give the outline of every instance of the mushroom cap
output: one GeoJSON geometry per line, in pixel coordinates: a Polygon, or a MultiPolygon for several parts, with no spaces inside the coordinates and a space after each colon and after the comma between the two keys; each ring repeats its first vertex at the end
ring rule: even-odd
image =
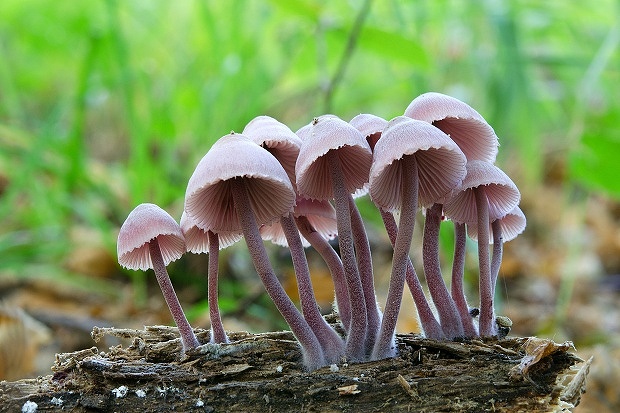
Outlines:
{"type": "Polygon", "coordinates": [[[405,116],[431,123],[452,138],[462,150],[468,161],[475,160],[482,160],[493,163],[496,158],[499,144],[498,138],[493,129],[479,113],[467,104],[453,97],[435,92],[429,92],[416,97],[405,110],[405,116]]]}
{"type": "MultiPolygon", "coordinates": [[[[526,226],[526,218],[521,209],[516,205],[511,211],[499,219],[502,232],[502,239],[504,243],[512,240],[524,231],[526,226]]],[[[478,228],[477,223],[472,223],[467,225],[467,231],[468,235],[472,240],[477,241],[478,237],[478,228]]],[[[493,237],[489,237],[490,245],[494,243],[493,237]]],[[[492,231],[490,227],[490,233],[492,231]]]]}
{"type": "Polygon", "coordinates": [[[325,156],[330,151],[335,151],[340,161],[347,191],[353,193],[364,186],[368,179],[372,158],[372,152],[369,145],[360,132],[348,123],[333,115],[324,115],[313,120],[309,127],[302,134],[302,143],[296,166],[297,187],[300,194],[306,198],[317,199],[328,199],[333,198],[333,189],[329,165],[325,156]]]}
{"type": "Polygon", "coordinates": [[[444,204],[444,213],[451,219],[458,222],[468,224],[477,222],[477,209],[473,189],[484,185],[489,205],[489,217],[491,221],[502,217],[519,204],[520,194],[514,182],[498,167],[488,162],[480,161],[471,161],[466,164],[467,174],[460,187],[454,191],[451,196],[444,204]]]}
{"type": "Polygon", "coordinates": [[[152,240],[157,238],[165,265],[180,258],[186,251],[185,241],[179,225],[168,213],[155,204],[144,203],[137,206],[128,216],[120,229],[117,242],[118,263],[125,268],[136,270],[145,270],[153,268],[148,244],[152,240]]]}
{"type": "Polygon", "coordinates": [[[281,163],[289,178],[295,187],[295,166],[301,144],[301,139],[289,128],[284,124],[271,117],[262,115],[254,118],[247,124],[242,133],[254,142],[268,150],[281,163]]]}
{"type": "Polygon", "coordinates": [[[240,232],[242,228],[237,216],[231,193],[231,179],[243,179],[247,187],[249,200],[259,225],[267,224],[292,211],[295,201],[295,195],[291,182],[282,166],[273,155],[243,135],[239,134],[229,134],[219,139],[201,160],[189,180],[185,198],[185,211],[194,224],[205,231],[210,230],[219,234],[240,232]]]}
{"type": "Polygon", "coordinates": [[[349,123],[360,131],[360,132],[366,139],[372,150],[380,137],[383,130],[388,122],[384,119],[378,116],[371,114],[359,114],[352,119],[349,123]]]}
{"type": "Polygon", "coordinates": [[[418,202],[421,207],[430,206],[458,186],[465,175],[465,157],[456,144],[445,133],[426,122],[400,116],[389,121],[375,147],[372,168],[370,174],[370,198],[379,206],[389,211],[399,210],[401,203],[402,170],[399,160],[407,155],[415,157],[418,167],[419,188],[418,193],[418,202]]]}
{"type": "MultiPolygon", "coordinates": [[[[326,200],[313,200],[301,197],[298,197],[293,213],[295,217],[305,216],[316,231],[324,238],[328,240],[334,239],[337,235],[337,229],[336,212],[332,205],[326,200]]],[[[264,225],[259,229],[264,240],[269,240],[275,244],[286,247],[289,245],[279,222],[275,222],[270,225],[264,225]]],[[[302,236],[301,237],[304,247],[310,247],[309,242],[302,236]]]]}
{"type": "MultiPolygon", "coordinates": [[[[190,219],[184,210],[180,222],[180,227],[185,239],[187,251],[197,254],[209,252],[209,245],[208,236],[206,231],[196,226],[190,219]]],[[[242,239],[242,232],[231,232],[229,233],[218,233],[220,250],[228,247],[242,239]]]]}

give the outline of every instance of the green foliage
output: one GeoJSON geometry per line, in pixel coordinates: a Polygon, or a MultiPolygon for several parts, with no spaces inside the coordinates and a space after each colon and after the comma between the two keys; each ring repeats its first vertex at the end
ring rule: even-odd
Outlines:
{"type": "Polygon", "coordinates": [[[232,130],[240,131],[249,120],[260,114],[273,115],[295,130],[329,108],[346,120],[363,111],[389,118],[400,114],[416,95],[431,90],[451,94],[471,104],[494,126],[502,144],[500,164],[512,170],[518,185],[539,185],[547,154],[560,152],[570,162],[571,176],[590,189],[618,195],[617,164],[620,71],[617,35],[619,17],[617,1],[599,0],[587,7],[575,2],[486,2],[444,1],[324,2],[317,0],[182,1],[98,0],[66,3],[50,0],[2,0],[0,10],[0,269],[31,275],[40,264],[58,266],[74,248],[69,231],[76,226],[96,228],[106,247],[114,254],[116,231],[130,210],[140,202],[155,202],[180,218],[186,182],[198,161],[216,139],[232,130]],[[362,25],[358,37],[351,38],[356,21],[362,25]]]}

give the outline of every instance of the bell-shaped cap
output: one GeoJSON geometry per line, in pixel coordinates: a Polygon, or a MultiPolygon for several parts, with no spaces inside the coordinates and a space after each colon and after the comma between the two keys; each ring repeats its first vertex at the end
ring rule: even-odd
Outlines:
{"type": "MultiPolygon", "coordinates": [[[[502,240],[504,243],[512,240],[522,233],[525,229],[526,225],[526,218],[521,209],[516,205],[511,211],[499,219],[502,232],[502,240]]],[[[471,223],[467,225],[467,231],[468,235],[472,240],[477,241],[478,237],[478,228],[477,223],[471,223]]],[[[494,243],[493,237],[489,237],[490,245],[494,243]]],[[[489,233],[492,233],[492,229],[489,227],[489,233]]]]}
{"type": "Polygon", "coordinates": [[[125,268],[136,270],[145,270],[153,268],[148,244],[152,240],[157,238],[165,265],[180,258],[186,251],[185,241],[179,225],[168,213],[155,204],[145,203],[139,205],[130,213],[120,229],[117,242],[118,263],[125,268]]]}
{"type": "MultiPolygon", "coordinates": [[[[206,231],[196,226],[190,219],[184,210],[180,222],[180,227],[185,239],[187,251],[197,254],[209,252],[209,245],[208,236],[206,231]]],[[[242,239],[242,232],[238,232],[218,233],[219,243],[219,249],[223,249],[228,247],[242,239]]]]}
{"type": "Polygon", "coordinates": [[[405,116],[431,123],[452,138],[462,150],[468,161],[481,160],[493,163],[496,158],[499,144],[497,136],[493,129],[479,113],[467,104],[453,97],[435,92],[429,92],[416,97],[409,105],[405,111],[405,116]]]}
{"type": "Polygon", "coordinates": [[[372,158],[372,152],[367,142],[360,132],[348,123],[333,115],[324,115],[314,119],[302,134],[302,144],[296,166],[297,187],[299,194],[306,198],[317,199],[329,199],[333,198],[332,180],[329,165],[325,156],[329,151],[334,151],[338,156],[345,181],[346,188],[349,193],[353,193],[364,186],[368,179],[372,158]]]}
{"type": "Polygon", "coordinates": [[[466,164],[467,174],[460,187],[454,191],[451,196],[444,204],[444,212],[446,216],[455,221],[469,225],[477,221],[477,209],[473,190],[478,187],[483,186],[488,200],[489,210],[489,217],[491,221],[502,217],[519,204],[520,194],[514,182],[498,167],[488,162],[480,161],[471,161],[466,164]]]}
{"type": "Polygon", "coordinates": [[[402,172],[399,161],[405,156],[414,156],[418,167],[418,204],[423,207],[430,206],[458,186],[465,175],[465,157],[456,144],[443,132],[426,122],[411,119],[403,116],[399,116],[389,121],[375,147],[372,168],[370,174],[370,196],[374,203],[385,210],[392,211],[399,209],[401,204],[402,172]]]}
{"type": "Polygon", "coordinates": [[[234,233],[242,230],[234,205],[230,188],[232,179],[244,179],[248,192],[249,200],[259,225],[267,224],[292,211],[295,201],[295,195],[291,182],[282,166],[273,155],[243,135],[233,133],[220,138],[200,161],[189,181],[185,197],[185,211],[193,223],[200,228],[218,233],[234,233]]]}
{"type": "Polygon", "coordinates": [[[256,117],[247,124],[242,133],[256,143],[266,149],[280,162],[295,187],[295,166],[301,144],[301,139],[284,124],[271,117],[262,115],[256,117]]]}
{"type": "MultiPolygon", "coordinates": [[[[298,197],[293,213],[295,217],[305,216],[314,229],[324,238],[328,240],[334,239],[337,235],[337,229],[336,212],[332,205],[326,200],[313,200],[301,197],[298,197]]],[[[265,240],[269,240],[275,244],[286,247],[288,244],[285,235],[279,222],[275,222],[270,225],[265,225],[260,228],[261,235],[265,240]]],[[[309,242],[301,235],[302,244],[306,247],[310,246],[309,242]]]]}
{"type": "Polygon", "coordinates": [[[388,122],[384,119],[378,116],[371,114],[359,114],[352,119],[349,123],[357,129],[366,139],[372,150],[380,138],[383,130],[387,125],[388,122]]]}

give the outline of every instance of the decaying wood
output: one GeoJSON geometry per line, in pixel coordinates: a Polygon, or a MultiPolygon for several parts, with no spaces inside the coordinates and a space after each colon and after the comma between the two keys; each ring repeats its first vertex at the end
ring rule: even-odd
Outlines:
{"type": "MultiPolygon", "coordinates": [[[[299,348],[290,332],[279,332],[263,334],[230,333],[232,344],[222,345],[205,344],[193,352],[180,356],[181,345],[175,328],[156,326],[142,330],[94,328],[93,339],[98,340],[107,335],[127,339],[129,345],[112,347],[103,353],[95,348],[58,355],[52,369],[53,374],[42,378],[0,383],[0,412],[66,411],[77,412],[228,412],[232,411],[285,412],[295,411],[312,412],[398,411],[417,412],[553,412],[570,411],[578,403],[584,390],[589,364],[570,353],[571,343],[559,344],[536,338],[515,338],[461,342],[435,341],[412,335],[398,335],[399,357],[366,363],[342,363],[307,372],[302,369],[299,348]]],[[[209,331],[196,330],[200,342],[208,342],[209,331]]]]}

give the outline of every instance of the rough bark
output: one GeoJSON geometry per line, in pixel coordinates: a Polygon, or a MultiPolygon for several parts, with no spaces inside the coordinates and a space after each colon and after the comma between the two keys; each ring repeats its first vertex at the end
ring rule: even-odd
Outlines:
{"type": "MultiPolygon", "coordinates": [[[[0,412],[36,411],[107,412],[167,412],[171,411],[222,412],[238,411],[251,412],[354,412],[358,411],[457,412],[540,412],[569,411],[578,404],[585,387],[589,364],[570,353],[572,343],[559,344],[538,338],[518,338],[474,340],[463,342],[429,340],[413,335],[398,335],[399,357],[364,363],[342,363],[307,372],[302,369],[300,348],[289,331],[263,334],[230,333],[231,344],[205,344],[181,358],[181,344],[175,327],[152,326],[142,330],[95,328],[92,334],[96,341],[109,335],[128,339],[129,345],[112,347],[103,353],[95,347],[71,353],[58,354],[49,376],[12,382],[0,382],[0,412]]],[[[209,331],[195,330],[200,342],[209,343],[209,331]]]]}

